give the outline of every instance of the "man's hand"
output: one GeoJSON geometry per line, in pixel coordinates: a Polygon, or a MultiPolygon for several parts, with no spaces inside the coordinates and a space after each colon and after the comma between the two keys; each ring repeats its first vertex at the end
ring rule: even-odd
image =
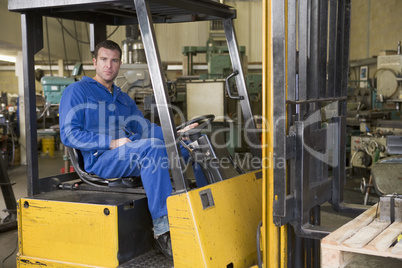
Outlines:
{"type": "MultiPolygon", "coordinates": [[[[178,133],[187,131],[196,127],[200,124],[196,123],[192,123],[194,124],[191,124],[176,132],[178,132],[178,133]]],[[[190,138],[186,137],[182,137],[182,140],[187,140],[190,138]]]]}
{"type": "Polygon", "coordinates": [[[131,142],[131,140],[127,138],[122,138],[115,140],[111,140],[110,147],[111,150],[123,145],[127,143],[131,142]]]}
{"type": "Polygon", "coordinates": [[[192,123],[194,124],[191,124],[176,132],[178,132],[178,133],[187,131],[198,126],[200,124],[196,123],[192,123]]]}

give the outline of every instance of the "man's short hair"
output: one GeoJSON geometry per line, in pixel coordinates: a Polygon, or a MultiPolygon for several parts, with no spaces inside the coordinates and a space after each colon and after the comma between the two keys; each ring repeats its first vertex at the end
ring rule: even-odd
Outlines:
{"type": "Polygon", "coordinates": [[[96,46],[94,52],[94,58],[97,59],[99,49],[101,48],[105,48],[111,50],[115,50],[119,51],[120,55],[120,61],[122,56],[122,51],[119,45],[115,42],[111,40],[106,40],[99,42],[96,46]]]}

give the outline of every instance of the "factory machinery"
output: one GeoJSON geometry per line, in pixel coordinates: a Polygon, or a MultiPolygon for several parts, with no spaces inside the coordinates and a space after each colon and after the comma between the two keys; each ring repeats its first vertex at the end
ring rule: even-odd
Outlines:
{"type": "Polygon", "coordinates": [[[402,123],[400,110],[402,99],[402,89],[399,82],[402,78],[402,57],[399,46],[395,54],[388,52],[389,55],[382,55],[377,58],[377,69],[373,75],[373,80],[357,81],[350,83],[348,105],[348,125],[351,131],[350,163],[352,167],[357,167],[368,168],[380,158],[392,155],[388,152],[386,137],[390,135],[402,135],[402,123]]]}
{"type": "Polygon", "coordinates": [[[376,70],[373,74],[372,80],[368,78],[368,66],[364,66],[360,67],[360,79],[349,82],[348,106],[347,119],[348,133],[350,140],[348,145],[349,149],[348,163],[351,171],[360,170],[362,176],[360,189],[365,196],[364,203],[367,203],[368,195],[366,194],[370,191],[382,194],[377,191],[373,191],[373,182],[371,174],[372,167],[379,161],[391,157],[398,157],[399,151],[393,149],[395,145],[395,140],[402,135],[402,119],[400,110],[402,101],[402,89],[400,83],[402,76],[402,64],[401,45],[399,41],[397,50],[393,51],[384,51],[378,56],[376,70]]]}

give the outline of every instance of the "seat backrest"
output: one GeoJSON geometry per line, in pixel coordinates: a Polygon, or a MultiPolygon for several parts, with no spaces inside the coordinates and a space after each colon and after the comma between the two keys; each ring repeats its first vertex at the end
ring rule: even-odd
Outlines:
{"type": "Polygon", "coordinates": [[[89,184],[94,185],[94,182],[97,182],[96,186],[106,186],[108,185],[108,181],[101,178],[95,175],[90,174],[85,171],[84,165],[84,161],[83,156],[80,150],[71,147],[67,147],[67,149],[71,163],[74,169],[77,173],[80,178],[85,182],[89,184]]]}
{"type": "Polygon", "coordinates": [[[69,147],[67,147],[68,153],[72,164],[74,168],[75,171],[76,169],[76,172],[87,173],[85,170],[84,165],[84,160],[81,151],[77,149],[69,147]]]}

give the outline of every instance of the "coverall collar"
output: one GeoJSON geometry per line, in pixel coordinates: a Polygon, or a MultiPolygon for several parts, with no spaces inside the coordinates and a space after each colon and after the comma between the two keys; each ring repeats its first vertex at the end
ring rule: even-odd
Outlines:
{"type": "Polygon", "coordinates": [[[105,90],[108,94],[112,95],[114,101],[115,101],[120,94],[120,88],[118,87],[113,83],[113,94],[111,94],[109,90],[103,85],[92,78],[91,77],[83,76],[82,80],[87,81],[89,83],[93,83],[97,85],[101,90],[105,90]]]}

